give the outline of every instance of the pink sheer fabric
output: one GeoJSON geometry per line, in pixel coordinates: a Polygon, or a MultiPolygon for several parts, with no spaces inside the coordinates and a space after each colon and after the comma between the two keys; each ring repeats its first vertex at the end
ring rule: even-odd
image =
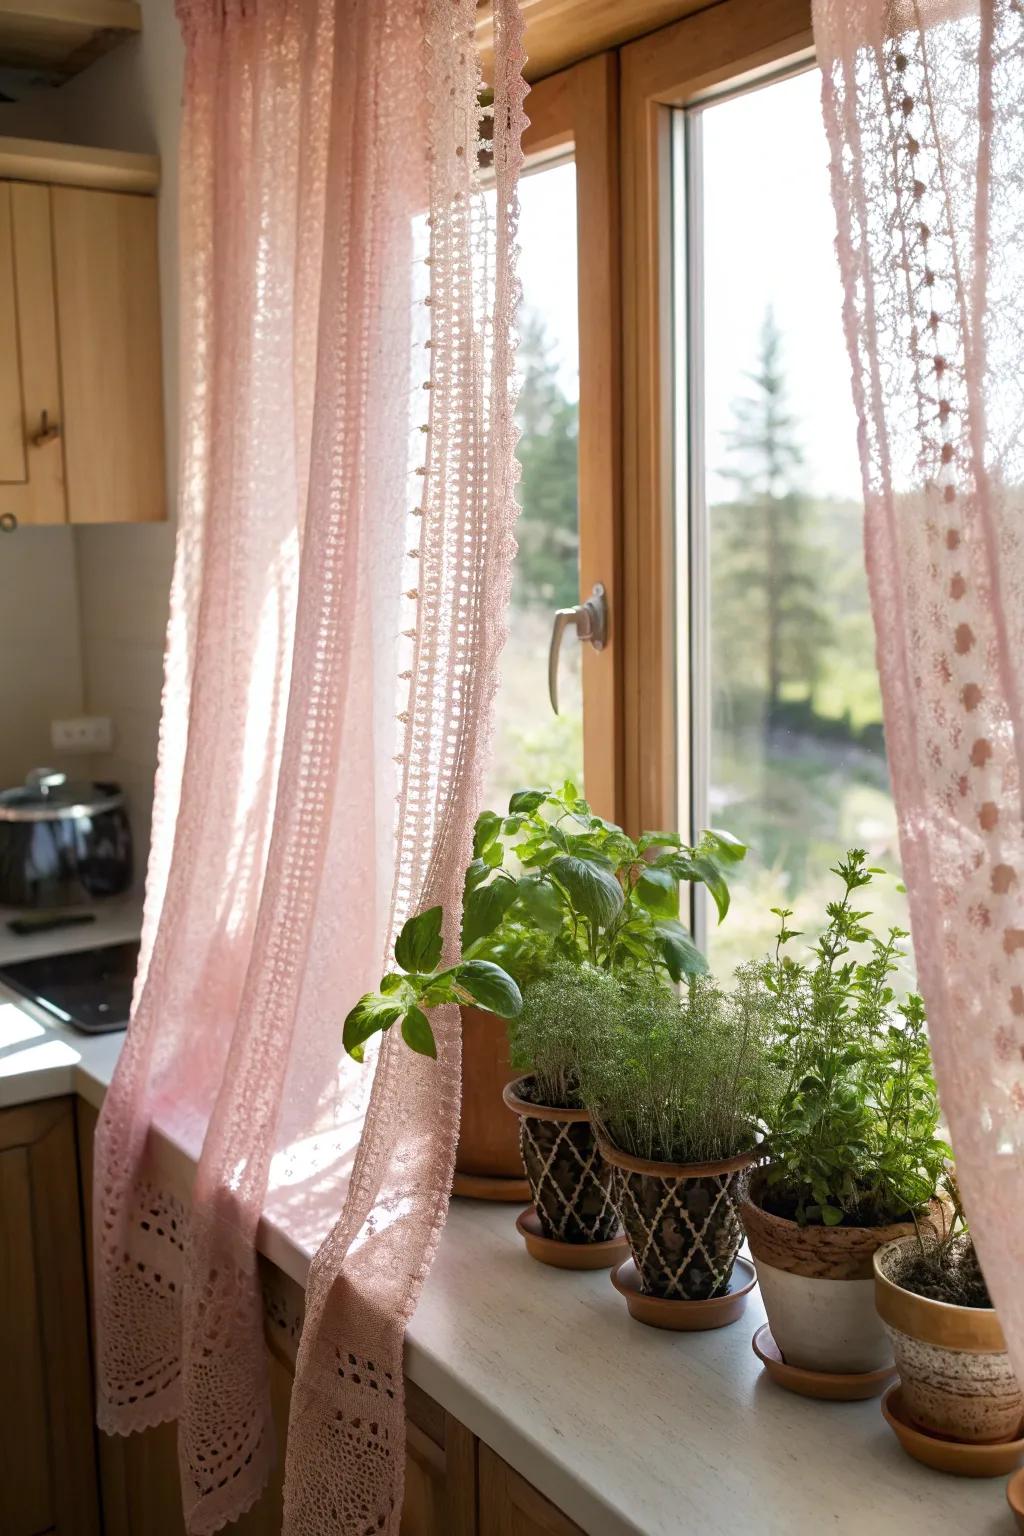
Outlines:
{"type": "Polygon", "coordinates": [[[974,1235],[1018,1374],[1024,1380],[1024,952],[1024,536],[1024,7],[1016,0],[815,0],[814,18],[845,288],[845,318],[860,425],[868,563],[886,727],[919,980],[927,1003],[937,1075],[974,1235]]]}
{"type": "MultiPolygon", "coordinates": [[[[492,156],[496,191],[486,200],[478,172],[479,88],[472,0],[178,0],[187,54],[181,176],[184,387],[182,490],[143,950],[131,1027],[97,1130],[94,1216],[99,1417],[104,1430],[126,1434],[177,1416],[187,1529],[214,1532],[257,1499],[274,1456],[254,1239],[273,1167],[303,1137],[329,1146],[365,1099],[370,1073],[341,1061],[341,1021],[358,994],[377,981],[397,924],[421,905],[443,901],[454,955],[462,877],[478,803],[514,545],[512,346],[516,196],[523,97],[520,19],[515,0],[497,0],[492,156]],[[155,1128],[201,1160],[188,1209],[164,1188],[154,1156],[155,1128]]],[[[401,1341],[444,1221],[457,1135],[461,1045],[457,1018],[439,1019],[436,1066],[388,1039],[381,1051],[348,1197],[339,1178],[333,1213],[345,1208],[314,1263],[288,1436],[287,1532],[398,1532],[404,1458],[401,1341]]]]}

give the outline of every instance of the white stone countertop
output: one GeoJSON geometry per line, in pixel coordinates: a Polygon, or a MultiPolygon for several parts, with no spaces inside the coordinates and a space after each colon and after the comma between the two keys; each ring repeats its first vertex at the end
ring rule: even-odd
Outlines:
{"type": "MultiPolygon", "coordinates": [[[[437,1257],[406,1338],[407,1375],[593,1536],[1009,1536],[1013,1529],[1003,1479],[967,1480],[932,1472],[907,1459],[881,1418],[878,1402],[819,1404],[787,1393],[765,1379],[751,1350],[750,1338],[765,1316],[756,1289],[742,1319],[730,1328],[703,1334],[669,1334],[631,1321],[606,1272],[579,1274],[555,1270],[529,1260],[513,1225],[515,1208],[454,1200],[437,1257]]],[[[73,1092],[99,1107],[124,1035],[84,1036],[47,1022],[26,1003],[0,992],[0,1107],[73,1092]]],[[[258,1243],[264,1255],[302,1285],[313,1244],[291,1237],[268,1215],[260,1224],[258,1243]]],[[[63,931],[79,942],[91,929],[63,931]]]]}

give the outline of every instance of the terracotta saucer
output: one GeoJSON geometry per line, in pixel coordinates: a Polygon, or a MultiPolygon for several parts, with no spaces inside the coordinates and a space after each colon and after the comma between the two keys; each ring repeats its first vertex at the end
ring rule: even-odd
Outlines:
{"type": "Polygon", "coordinates": [[[871,1372],[859,1373],[840,1373],[816,1371],[798,1367],[786,1363],[770,1331],[769,1325],[765,1322],[755,1333],[752,1340],[753,1351],[765,1368],[770,1378],[779,1385],[797,1394],[816,1399],[839,1401],[855,1401],[877,1396],[897,1376],[895,1365],[871,1372]]]}
{"type": "Polygon", "coordinates": [[[610,1278],[615,1289],[625,1298],[630,1315],[636,1320],[650,1326],[677,1331],[702,1331],[724,1327],[736,1321],[745,1309],[747,1297],[756,1283],[755,1267],[745,1258],[737,1258],[727,1293],[722,1296],[705,1300],[668,1299],[645,1294],[641,1291],[639,1274],[633,1259],[629,1257],[613,1271],[610,1278]]]}
{"type": "Polygon", "coordinates": [[[521,1204],[530,1197],[529,1183],[526,1178],[475,1175],[456,1172],[453,1182],[452,1195],[458,1197],[489,1201],[521,1204]]]}
{"type": "Polygon", "coordinates": [[[1007,1442],[974,1444],[955,1441],[926,1433],[914,1425],[905,1414],[901,1401],[899,1383],[895,1383],[886,1393],[881,1404],[883,1416],[909,1456],[936,1470],[966,1477],[990,1477],[1006,1475],[1018,1466],[1024,1454],[1024,1437],[1007,1442]]]}
{"type": "Polygon", "coordinates": [[[530,1206],[516,1217],[516,1227],[523,1238],[530,1256],[543,1263],[559,1268],[575,1270],[595,1270],[609,1267],[619,1262],[628,1252],[628,1245],[623,1234],[605,1241],[590,1243],[570,1243],[549,1238],[544,1235],[534,1207],[530,1206]]]}
{"type": "Polygon", "coordinates": [[[1008,1482],[1006,1492],[1009,1505],[1014,1515],[1018,1532],[1024,1533],[1024,1468],[1013,1473],[1008,1482]]]}

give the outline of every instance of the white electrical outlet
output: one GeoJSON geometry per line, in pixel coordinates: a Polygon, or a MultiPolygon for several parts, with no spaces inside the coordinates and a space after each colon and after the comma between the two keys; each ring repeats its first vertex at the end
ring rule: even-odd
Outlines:
{"type": "Polygon", "coordinates": [[[54,749],[71,754],[109,753],[113,744],[112,718],[103,716],[82,716],[64,720],[51,721],[51,744],[54,749]]]}

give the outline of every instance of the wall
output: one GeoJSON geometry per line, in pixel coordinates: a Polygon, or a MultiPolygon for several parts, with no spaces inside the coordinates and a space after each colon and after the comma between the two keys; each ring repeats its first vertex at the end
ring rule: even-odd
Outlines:
{"type": "MultiPolygon", "coordinates": [[[[45,604],[52,605],[59,592],[78,622],[78,653],[65,626],[55,627],[47,655],[39,657],[38,674],[44,680],[31,713],[9,700],[5,676],[0,670],[0,715],[3,736],[29,735],[34,755],[52,758],[47,729],[40,742],[41,723],[52,715],[56,700],[77,694],[73,710],[112,716],[115,729],[114,752],[91,760],[92,772],[124,783],[135,825],[141,878],[148,838],[157,742],[163,649],[174,542],[173,516],[166,524],[18,532],[9,543],[19,545],[17,564],[31,570],[45,604]],[[42,540],[50,554],[36,554],[30,547],[42,540]]],[[[142,36],[119,47],[64,86],[12,106],[0,106],[0,132],[101,147],[155,153],[160,155],[159,237],[169,509],[175,506],[177,454],[177,164],[183,52],[172,0],[142,0],[142,36]]],[[[10,559],[0,559],[0,654],[20,652],[33,639],[28,630],[19,632],[3,598],[4,566],[13,567],[10,559]]],[[[11,781],[2,742],[3,783],[11,781]]]]}
{"type": "Polygon", "coordinates": [[[32,767],[45,765],[83,772],[83,762],[54,753],[50,746],[50,720],[81,714],[84,695],[78,585],[74,536],[69,528],[26,530],[0,536],[0,789],[21,782],[32,767]]]}

